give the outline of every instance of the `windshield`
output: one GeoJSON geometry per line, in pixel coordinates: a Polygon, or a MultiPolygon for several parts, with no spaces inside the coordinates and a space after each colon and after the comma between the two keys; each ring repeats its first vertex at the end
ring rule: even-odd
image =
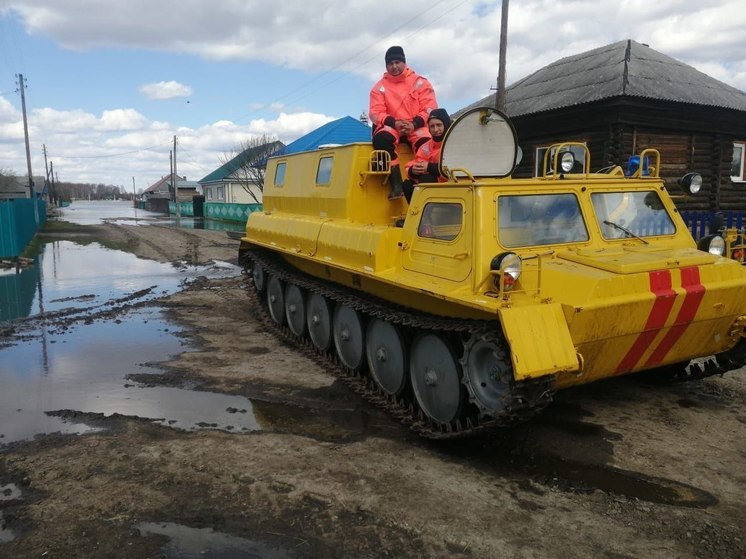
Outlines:
{"type": "Polygon", "coordinates": [[[578,200],[573,193],[525,195],[503,195],[498,198],[498,238],[501,245],[507,247],[533,246],[587,241],[589,238],[578,200]]]}
{"type": "Polygon", "coordinates": [[[658,194],[654,191],[593,193],[591,197],[599,227],[605,239],[612,239],[666,235],[675,234],[675,227],[658,194]]]}

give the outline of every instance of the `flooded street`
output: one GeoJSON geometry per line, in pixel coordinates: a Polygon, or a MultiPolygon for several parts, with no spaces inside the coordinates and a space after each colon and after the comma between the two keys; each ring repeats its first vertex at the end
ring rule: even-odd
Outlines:
{"type": "MultiPolygon", "coordinates": [[[[69,241],[42,242],[34,266],[20,271],[9,270],[0,275],[1,321],[24,318],[31,327],[25,330],[22,338],[0,352],[0,444],[5,445],[49,433],[84,433],[93,428],[74,421],[77,414],[93,414],[135,416],[178,428],[193,429],[201,425],[224,429],[251,430],[257,428],[247,399],[174,388],[141,387],[127,377],[138,374],[155,374],[160,371],[147,364],[162,362],[189,348],[176,327],[165,319],[158,307],[145,304],[174,293],[199,277],[216,278],[238,276],[239,269],[227,263],[198,266],[167,264],[138,258],[131,254],[106,248],[96,243],[79,244],[69,241]],[[92,320],[90,316],[115,309],[124,302],[138,307],[120,312],[108,319],[92,320]],[[66,317],[63,327],[56,325],[48,317],[66,317]],[[225,409],[242,409],[245,413],[231,415],[225,409]]],[[[80,202],[62,210],[62,219],[85,225],[119,218],[129,221],[145,226],[159,217],[118,203],[92,203],[80,202]]]]}
{"type": "Polygon", "coordinates": [[[249,557],[253,558],[506,557],[668,557],[735,559],[746,555],[743,461],[746,456],[746,374],[743,370],[697,382],[660,385],[630,377],[559,392],[555,402],[536,420],[482,437],[450,442],[425,440],[356,394],[345,380],[334,376],[309,350],[274,337],[248,299],[247,283],[236,264],[238,243],[225,232],[235,226],[185,218],[178,221],[119,203],[75,202],[37,235],[33,267],[0,271],[0,558],[146,558],[249,557]]]}

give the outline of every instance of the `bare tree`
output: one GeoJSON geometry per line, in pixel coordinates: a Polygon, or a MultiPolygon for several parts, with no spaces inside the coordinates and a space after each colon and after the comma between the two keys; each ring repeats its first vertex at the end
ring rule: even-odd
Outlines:
{"type": "Polygon", "coordinates": [[[15,172],[10,169],[0,168],[0,187],[13,187],[17,186],[17,177],[15,172]]]}
{"type": "Polygon", "coordinates": [[[258,194],[263,191],[266,166],[268,158],[279,153],[284,146],[275,136],[264,134],[260,136],[253,136],[240,143],[233,151],[221,157],[221,163],[229,166],[229,179],[236,182],[258,203],[262,202],[258,194]]]}

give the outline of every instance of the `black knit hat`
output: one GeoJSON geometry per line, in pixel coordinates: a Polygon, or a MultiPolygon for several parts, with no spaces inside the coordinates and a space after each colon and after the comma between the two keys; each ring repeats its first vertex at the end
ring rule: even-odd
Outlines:
{"type": "Polygon", "coordinates": [[[406,62],[406,60],[402,46],[392,46],[386,51],[385,56],[385,60],[386,64],[392,61],[397,61],[406,62]]]}
{"type": "Polygon", "coordinates": [[[448,130],[451,124],[451,119],[446,110],[442,108],[436,108],[431,111],[428,116],[428,121],[434,118],[442,121],[444,125],[444,130],[448,130]]]}

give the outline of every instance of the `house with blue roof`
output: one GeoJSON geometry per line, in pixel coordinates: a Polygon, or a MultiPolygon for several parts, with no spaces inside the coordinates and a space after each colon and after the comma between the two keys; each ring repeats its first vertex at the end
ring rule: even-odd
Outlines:
{"type": "Polygon", "coordinates": [[[349,116],[329,122],[288,144],[281,153],[285,155],[305,151],[314,150],[326,145],[342,145],[351,143],[371,141],[371,128],[359,120],[349,116]]]}
{"type": "Polygon", "coordinates": [[[198,181],[207,203],[257,204],[262,202],[260,179],[262,175],[260,168],[266,164],[266,158],[280,153],[286,147],[282,142],[276,141],[270,143],[251,147],[243,151],[198,181]]]}
{"type": "Polygon", "coordinates": [[[350,116],[345,117],[329,122],[286,145],[281,142],[277,142],[247,149],[198,181],[201,187],[207,203],[260,204],[262,200],[262,189],[257,180],[261,173],[255,173],[247,168],[247,162],[257,161],[261,164],[269,157],[276,155],[283,155],[305,151],[314,150],[326,145],[337,145],[371,141],[371,130],[368,125],[350,116]]]}

